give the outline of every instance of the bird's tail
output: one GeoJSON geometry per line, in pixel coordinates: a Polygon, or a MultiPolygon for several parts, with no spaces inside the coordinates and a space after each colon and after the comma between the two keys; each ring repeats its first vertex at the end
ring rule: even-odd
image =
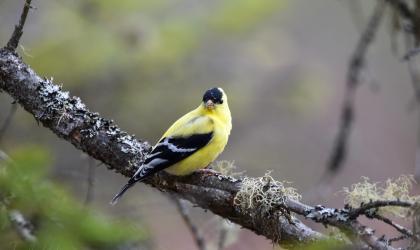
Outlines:
{"type": "Polygon", "coordinates": [[[110,203],[111,205],[115,205],[128,189],[132,187],[137,181],[133,178],[131,178],[128,182],[128,183],[124,185],[120,191],[114,196],[110,203]]]}

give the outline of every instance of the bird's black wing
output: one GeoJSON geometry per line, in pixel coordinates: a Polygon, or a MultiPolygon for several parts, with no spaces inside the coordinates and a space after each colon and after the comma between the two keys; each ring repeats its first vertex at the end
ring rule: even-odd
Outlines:
{"type": "Polygon", "coordinates": [[[112,205],[116,204],[126,191],[137,182],[180,161],[186,158],[199,150],[209,143],[213,136],[213,131],[208,133],[198,134],[194,134],[188,137],[168,137],[162,138],[159,142],[148,155],[142,165],[128,182],[114,197],[111,202],[112,205]]]}
{"type": "Polygon", "coordinates": [[[194,134],[190,136],[186,137],[166,137],[161,139],[146,158],[143,164],[133,177],[135,181],[142,180],[148,176],[153,174],[179,162],[184,159],[193,154],[202,148],[210,142],[213,136],[213,131],[208,133],[198,134],[194,134]]]}

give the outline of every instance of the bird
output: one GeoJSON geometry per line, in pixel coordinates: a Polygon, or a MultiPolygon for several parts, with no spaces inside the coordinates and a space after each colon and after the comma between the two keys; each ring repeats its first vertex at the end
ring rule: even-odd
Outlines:
{"type": "Polygon", "coordinates": [[[227,144],[232,127],[232,121],[230,109],[229,109],[227,96],[223,89],[219,87],[214,87],[205,91],[200,104],[197,108],[189,112],[174,122],[158,141],[151,151],[145,158],[143,163],[129,180],[113,198],[111,202],[112,205],[116,204],[126,191],[140,181],[160,171],[165,171],[170,174],[178,176],[183,176],[188,175],[197,170],[206,168],[215,160],[224,149],[227,144]]]}

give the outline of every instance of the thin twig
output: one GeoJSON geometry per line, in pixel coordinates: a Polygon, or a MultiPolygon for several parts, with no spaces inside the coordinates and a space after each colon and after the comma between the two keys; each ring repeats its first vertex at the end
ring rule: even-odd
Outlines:
{"type": "Polygon", "coordinates": [[[193,237],[198,249],[201,250],[205,250],[206,248],[206,244],[204,239],[201,233],[198,229],[196,225],[193,223],[189,213],[188,214],[187,208],[183,202],[183,201],[175,197],[169,197],[171,198],[176,206],[178,211],[180,214],[186,225],[190,231],[192,236],[193,237]]]}
{"type": "Polygon", "coordinates": [[[86,205],[90,204],[93,199],[94,195],[95,174],[95,168],[96,168],[94,163],[95,163],[94,159],[90,157],[88,157],[88,165],[87,184],[87,188],[86,195],[84,203],[86,205]]]}
{"type": "Polygon", "coordinates": [[[414,235],[410,230],[390,220],[390,219],[383,216],[377,213],[375,213],[371,215],[371,217],[384,222],[385,223],[393,227],[399,232],[407,237],[413,237],[414,235]]]}
{"type": "Polygon", "coordinates": [[[349,217],[352,218],[357,218],[358,216],[366,214],[368,210],[374,209],[387,206],[405,207],[410,208],[408,207],[413,207],[414,205],[412,202],[396,200],[376,200],[378,201],[373,201],[366,203],[362,204],[359,208],[352,209],[349,213],[349,217]]]}
{"type": "MultiPolygon", "coordinates": [[[[408,51],[406,55],[403,59],[405,59],[407,63],[407,66],[410,77],[413,90],[414,94],[413,101],[412,103],[415,105],[410,105],[410,108],[415,107],[420,104],[420,75],[418,69],[417,58],[414,57],[410,51],[420,51],[420,48],[413,49],[413,42],[412,38],[410,34],[406,32],[405,34],[406,46],[406,50],[408,51]]],[[[415,168],[414,175],[418,182],[420,179],[420,123],[417,129],[417,144],[415,164],[415,168]]]]}
{"type": "Polygon", "coordinates": [[[31,0],[26,0],[20,17],[19,24],[15,26],[13,33],[6,46],[6,48],[13,51],[16,50],[17,47],[19,43],[19,41],[23,33],[23,28],[25,24],[26,18],[31,7],[31,0]]]}
{"type": "Polygon", "coordinates": [[[400,235],[402,236],[395,237],[388,240],[388,244],[390,244],[390,245],[394,242],[406,239],[409,237],[405,235],[400,235]]]}
{"type": "Polygon", "coordinates": [[[3,138],[7,130],[10,125],[15,113],[16,113],[17,107],[16,103],[14,102],[13,102],[10,107],[9,112],[1,128],[0,129],[0,145],[1,143],[3,138]]]}
{"type": "Polygon", "coordinates": [[[336,173],[345,162],[347,155],[347,150],[349,137],[354,121],[355,92],[360,83],[360,73],[365,65],[365,61],[366,53],[370,45],[373,41],[377,30],[381,21],[384,11],[385,4],[381,1],[379,1],[376,6],[370,19],[360,38],[355,50],[350,60],[346,80],[346,90],[343,104],[341,110],[341,115],[339,128],[330,157],[327,163],[327,170],[326,177],[336,173]]]}

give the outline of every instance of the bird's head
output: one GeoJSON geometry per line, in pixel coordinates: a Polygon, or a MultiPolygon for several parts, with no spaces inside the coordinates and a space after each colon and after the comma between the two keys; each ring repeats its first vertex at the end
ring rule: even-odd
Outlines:
{"type": "Polygon", "coordinates": [[[227,100],[226,94],[224,92],[222,88],[220,88],[214,87],[216,88],[212,88],[206,91],[203,96],[203,106],[208,110],[214,110],[218,108],[218,106],[222,106],[222,105],[226,104],[227,100]]]}

